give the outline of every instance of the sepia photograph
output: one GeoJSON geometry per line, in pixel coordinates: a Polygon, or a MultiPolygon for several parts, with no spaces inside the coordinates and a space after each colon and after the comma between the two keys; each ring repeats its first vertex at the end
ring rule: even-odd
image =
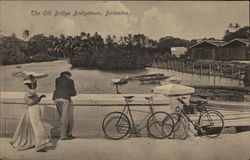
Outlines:
{"type": "Polygon", "coordinates": [[[14,1],[0,0],[0,160],[250,160],[250,48],[249,1],[95,1],[43,0],[39,1],[27,0],[14,1]]]}

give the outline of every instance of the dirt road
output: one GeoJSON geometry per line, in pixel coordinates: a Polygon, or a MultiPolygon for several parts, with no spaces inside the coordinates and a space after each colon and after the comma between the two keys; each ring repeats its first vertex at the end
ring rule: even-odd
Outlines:
{"type": "Polygon", "coordinates": [[[37,153],[35,149],[19,152],[12,148],[9,144],[10,138],[1,138],[0,145],[0,158],[3,160],[119,160],[190,160],[249,160],[250,156],[250,132],[243,132],[236,134],[225,134],[218,138],[214,139],[199,137],[190,138],[185,140],[159,140],[148,138],[133,138],[115,141],[103,139],[76,139],[68,141],[60,141],[54,140],[55,147],[45,153],[37,153]]]}

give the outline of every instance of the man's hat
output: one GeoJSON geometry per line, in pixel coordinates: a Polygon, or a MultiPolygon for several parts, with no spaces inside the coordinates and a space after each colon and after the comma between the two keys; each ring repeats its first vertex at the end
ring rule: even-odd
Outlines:
{"type": "Polygon", "coordinates": [[[67,75],[71,76],[71,73],[68,71],[64,71],[60,73],[60,76],[67,75]]]}

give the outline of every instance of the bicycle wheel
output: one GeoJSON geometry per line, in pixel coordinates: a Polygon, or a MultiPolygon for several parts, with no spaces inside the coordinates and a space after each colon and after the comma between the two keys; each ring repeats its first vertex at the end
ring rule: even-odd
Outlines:
{"type": "Polygon", "coordinates": [[[218,113],[218,111],[209,111],[204,113],[203,113],[200,118],[199,125],[201,133],[206,136],[210,138],[214,138],[217,137],[223,132],[224,128],[224,119],[221,113],[218,113]]]}
{"type": "Polygon", "coordinates": [[[129,132],[130,128],[130,122],[128,118],[124,113],[120,112],[111,112],[113,113],[109,113],[104,119],[102,124],[102,128],[106,138],[108,138],[116,140],[124,138],[129,132]]]}
{"type": "Polygon", "coordinates": [[[187,133],[189,128],[189,124],[186,119],[187,118],[183,117],[180,113],[172,113],[171,115],[173,119],[174,123],[174,127],[172,135],[173,135],[173,138],[181,139],[185,139],[187,137],[187,133]]]}
{"type": "Polygon", "coordinates": [[[207,109],[208,112],[216,112],[222,116],[224,120],[224,115],[220,112],[214,109],[207,109]]]}
{"type": "Polygon", "coordinates": [[[169,137],[173,131],[174,126],[174,122],[172,118],[168,113],[160,111],[161,112],[156,112],[151,115],[148,119],[147,124],[147,129],[150,136],[159,139],[163,139],[169,137]]]}

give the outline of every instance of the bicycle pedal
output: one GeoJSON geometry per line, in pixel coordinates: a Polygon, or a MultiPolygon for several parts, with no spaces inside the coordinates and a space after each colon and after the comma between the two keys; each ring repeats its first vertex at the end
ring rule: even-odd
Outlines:
{"type": "Polygon", "coordinates": [[[139,134],[135,134],[135,137],[141,137],[141,136],[140,132],[139,134]]]}
{"type": "Polygon", "coordinates": [[[135,130],[134,130],[130,133],[132,134],[136,137],[141,137],[141,133],[139,131],[135,130]]]}

